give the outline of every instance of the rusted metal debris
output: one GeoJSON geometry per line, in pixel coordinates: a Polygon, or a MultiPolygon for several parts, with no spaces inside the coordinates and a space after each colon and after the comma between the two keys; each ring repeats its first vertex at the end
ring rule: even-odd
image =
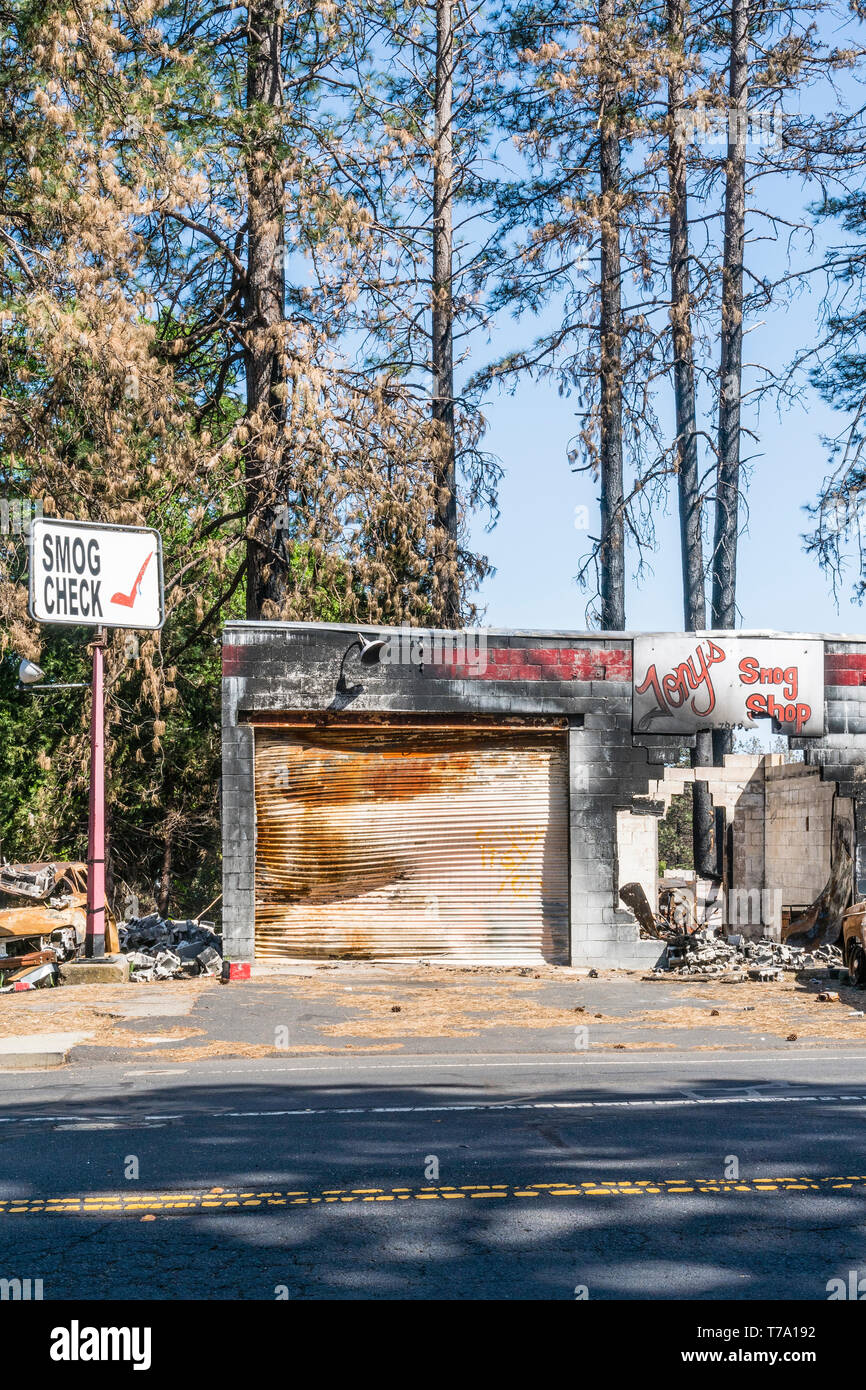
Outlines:
{"type": "Polygon", "coordinates": [[[682,889],[672,885],[662,887],[659,896],[659,924],[661,928],[659,934],[667,936],[691,933],[695,928],[695,903],[682,889]]]}
{"type": "MultiPolygon", "coordinates": [[[[0,908],[0,994],[56,983],[58,964],[82,955],[86,932],[87,866],[79,862],[45,862],[25,864],[0,863],[0,905],[5,895],[28,902],[0,908]]],[[[129,958],[133,980],[165,979],[200,974],[219,976],[222,970],[222,943],[209,922],[165,919],[156,914],[117,925],[109,916],[106,925],[106,951],[122,950],[129,958]]]]}
{"type": "Polygon", "coordinates": [[[619,896],[638,921],[641,937],[650,939],[671,940],[692,930],[692,911],[685,897],[670,888],[662,894],[663,905],[658,914],[654,914],[642,885],[635,880],[620,887],[619,896]]]}
{"type": "Polygon", "coordinates": [[[0,863],[0,904],[5,896],[13,900],[13,905],[0,908],[0,988],[4,993],[55,983],[58,962],[71,959],[78,955],[84,943],[86,923],[86,865],[79,862],[47,861],[23,864],[0,863]]]}
{"type": "Polygon", "coordinates": [[[637,880],[623,885],[620,889],[620,898],[634,915],[638,922],[642,935],[651,938],[660,938],[662,933],[656,918],[651,908],[643,887],[637,880]]]}
{"type": "Polygon", "coordinates": [[[855,903],[843,914],[842,925],[842,947],[847,965],[852,981],[859,985],[866,985],[866,898],[855,903]]]}
{"type": "Polygon", "coordinates": [[[16,864],[0,863],[0,894],[25,897],[35,901],[44,901],[57,894],[67,892],[86,893],[86,864],[79,862],[53,862],[43,861],[27,864],[16,864]]]}

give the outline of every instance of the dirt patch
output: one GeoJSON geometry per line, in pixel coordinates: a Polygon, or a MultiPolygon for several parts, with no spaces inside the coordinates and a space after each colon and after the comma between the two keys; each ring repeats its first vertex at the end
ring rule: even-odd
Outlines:
{"type": "Polygon", "coordinates": [[[802,983],[746,981],[720,996],[682,987],[685,997],[707,1001],[703,1007],[677,1006],[640,1012],[628,1017],[607,1020],[624,1027],[662,1026],[668,1029],[726,1028],[787,1038],[792,1032],[797,1034],[797,1041],[832,1040],[861,1044],[866,1041],[866,1012],[862,1018],[854,1017],[852,1011],[866,1010],[866,997],[862,991],[828,982],[827,988],[839,994],[839,1001],[823,1002],[818,1000],[818,986],[809,988],[802,983]]]}
{"type": "MultiPolygon", "coordinates": [[[[321,1034],[338,1039],[343,1037],[389,1039],[476,1037],[498,1029],[531,1030],[616,1027],[616,1040],[594,1040],[594,1047],[606,1050],[618,1045],[621,1050],[676,1048],[676,1043],[631,1039],[630,1034],[655,1028],[685,1032],[719,1028],[786,1039],[795,1032],[798,1040],[827,1040],[860,1044],[866,1041],[866,1020],[851,1016],[866,1005],[866,993],[823,980],[821,986],[839,992],[839,1003],[821,1003],[817,998],[819,987],[789,978],[781,982],[746,981],[720,987],[697,982],[691,986],[677,982],[676,1002],[622,1014],[622,1004],[609,1012],[593,1007],[593,981],[578,979],[568,981],[574,1005],[546,1003],[540,995],[552,981],[550,976],[502,979],[467,970],[461,977],[451,968],[396,976],[386,981],[347,985],[333,978],[313,977],[293,978],[289,989],[294,999],[324,1000],[349,1014],[345,1019],[319,1024],[321,1034]]],[[[627,1002],[628,989],[622,976],[615,982],[623,986],[627,1002]]]]}
{"type": "Polygon", "coordinates": [[[328,998],[329,1002],[352,1011],[352,1018],[320,1026],[326,1036],[401,1039],[417,1037],[472,1037],[491,1030],[573,1028],[589,1021],[571,1008],[542,1003],[537,996],[548,981],[516,979],[508,982],[480,983],[477,977],[456,989],[453,973],[439,972],[434,980],[425,975],[423,982],[398,980],[385,984],[353,987],[351,993],[335,990],[333,981],[299,980],[292,982],[292,995],[306,999],[328,998]]]}
{"type": "MultiPolygon", "coordinates": [[[[119,1022],[125,1021],[125,1008],[134,1003],[145,986],[125,985],[111,986],[93,984],[67,986],[29,991],[0,997],[0,1037],[21,1036],[44,1032],[88,1032],[92,1035],[88,1045],[100,1046],[113,1045],[116,1038],[114,1030],[119,1022]]],[[[178,996],[195,1001],[204,990],[215,987],[214,981],[202,979],[168,983],[163,986],[167,998],[178,996]]]]}

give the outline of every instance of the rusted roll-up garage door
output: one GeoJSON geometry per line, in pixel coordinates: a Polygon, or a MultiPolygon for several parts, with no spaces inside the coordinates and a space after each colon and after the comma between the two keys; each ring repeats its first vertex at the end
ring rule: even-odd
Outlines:
{"type": "Polygon", "coordinates": [[[567,770],[565,739],[562,733],[443,728],[266,730],[256,729],[256,953],[260,959],[326,957],[408,960],[436,956],[480,963],[566,962],[568,949],[567,770]]]}

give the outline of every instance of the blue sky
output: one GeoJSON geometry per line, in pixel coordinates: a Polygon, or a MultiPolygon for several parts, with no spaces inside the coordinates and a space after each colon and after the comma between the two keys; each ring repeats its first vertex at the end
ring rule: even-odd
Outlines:
{"type": "MultiPolygon", "coordinates": [[[[574,528],[574,508],[582,503],[590,508],[590,534],[598,535],[598,489],[586,475],[570,473],[565,450],[575,431],[574,405],[549,383],[524,380],[513,395],[492,396],[485,407],[490,426],[485,443],[502,461],[501,519],[489,536],[476,523],[474,543],[488,555],[498,571],[483,586],[484,622],[497,627],[584,629],[586,598],[573,581],[588,537],[574,528]]],[[[845,420],[808,388],[801,402],[781,415],[768,403],[759,416],[744,404],[743,424],[757,431],[759,443],[743,440],[743,454],[756,454],[747,491],[748,527],[740,541],[738,597],[742,627],[802,631],[866,632],[866,611],[851,599],[851,572],[842,582],[836,604],[829,578],[803,550],[801,535],[810,525],[803,508],[814,500],[828,468],[821,434],[838,434],[845,420]]],[[[678,525],[673,492],[665,514],[657,516],[658,548],[651,560],[653,572],[638,586],[632,577],[635,556],[631,555],[626,601],[626,627],[638,630],[680,629],[683,625],[678,525]]],[[[815,342],[823,281],[816,275],[811,290],[748,325],[743,358],[783,366],[798,349],[815,342]]],[[[817,193],[797,180],[774,179],[759,195],[781,214],[799,218],[817,193]]],[[[489,349],[492,357],[538,331],[529,319],[519,330],[509,322],[498,326],[489,349]]],[[[787,256],[781,244],[764,243],[752,262],[772,277],[784,272],[787,256]]],[[[820,233],[812,258],[819,262],[824,246],[842,241],[839,228],[831,227],[820,233]]],[[[699,422],[714,437],[716,422],[712,410],[699,422]]],[[[745,374],[745,389],[755,382],[754,374],[745,374]]],[[[850,91],[857,105],[863,95],[850,91]]]]}
{"type": "MultiPolygon", "coordinates": [[[[501,486],[501,518],[489,536],[476,527],[476,541],[498,569],[482,588],[486,624],[497,627],[583,629],[586,598],[573,580],[587,545],[586,534],[574,529],[574,507],[582,503],[590,507],[591,533],[597,535],[598,489],[584,476],[570,473],[565,448],[575,428],[571,407],[550,384],[525,382],[512,397],[504,395],[488,404],[488,447],[501,458],[505,471],[501,486]]],[[[813,500],[827,467],[820,434],[838,429],[841,419],[809,391],[805,408],[796,407],[780,418],[767,407],[759,423],[762,457],[755,461],[748,491],[748,531],[741,537],[738,593],[742,627],[802,631],[866,632],[866,611],[850,599],[850,582],[843,582],[837,610],[829,579],[803,550],[801,536],[809,526],[803,507],[813,500]]],[[[664,515],[657,518],[658,548],[651,561],[654,572],[639,586],[629,576],[626,604],[627,627],[638,630],[678,630],[683,626],[678,523],[673,496],[664,515]]],[[[792,316],[788,311],[782,324],[768,325],[768,332],[789,339],[792,316]]]]}

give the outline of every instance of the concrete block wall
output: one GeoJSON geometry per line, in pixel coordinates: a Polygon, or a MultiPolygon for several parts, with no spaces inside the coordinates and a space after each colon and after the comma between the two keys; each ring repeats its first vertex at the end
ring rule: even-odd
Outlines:
{"type": "Polygon", "coordinates": [[[253,959],[255,953],[254,938],[255,905],[254,896],[255,821],[253,729],[237,720],[237,687],[234,681],[223,679],[223,696],[221,809],[223,868],[223,931],[226,955],[243,960],[253,959]]]}
{"type": "MultiPolygon", "coordinates": [[[[708,783],[715,807],[724,807],[728,823],[732,826],[733,852],[733,887],[780,889],[784,906],[811,903],[826,883],[830,869],[830,841],[835,784],[821,779],[820,769],[801,763],[784,763],[782,754],[728,754],[723,767],[699,772],[708,783]]],[[[665,768],[663,777],[651,783],[650,794],[668,809],[673,795],[678,794],[700,774],[690,768],[665,768]]]]}
{"type": "Polygon", "coordinates": [[[617,811],[618,889],[629,882],[639,882],[643,886],[650,904],[654,907],[658,899],[658,818],[650,814],[638,814],[632,811],[617,811]]]}
{"type": "Polygon", "coordinates": [[[784,906],[810,904],[824,887],[830,874],[832,820],[835,789],[833,783],[822,780],[818,769],[798,763],[779,768],[767,768],[765,774],[766,809],[763,824],[765,855],[764,881],[767,887],[779,888],[784,906]]]}
{"type": "Polygon", "coordinates": [[[819,768],[822,778],[831,782],[838,795],[852,799],[854,806],[855,834],[855,891],[858,896],[866,896],[866,640],[854,641],[828,637],[825,641],[825,735],[821,740],[792,740],[793,745],[803,750],[807,764],[819,768]]]}
{"type": "Polygon", "coordinates": [[[632,746],[630,701],[612,699],[604,714],[586,713],[582,722],[569,728],[570,821],[571,835],[571,957],[574,964],[645,969],[656,963],[661,953],[657,942],[642,940],[634,917],[619,904],[618,891],[620,879],[617,831],[619,811],[630,811],[634,795],[645,796],[651,779],[647,750],[632,746]]]}

